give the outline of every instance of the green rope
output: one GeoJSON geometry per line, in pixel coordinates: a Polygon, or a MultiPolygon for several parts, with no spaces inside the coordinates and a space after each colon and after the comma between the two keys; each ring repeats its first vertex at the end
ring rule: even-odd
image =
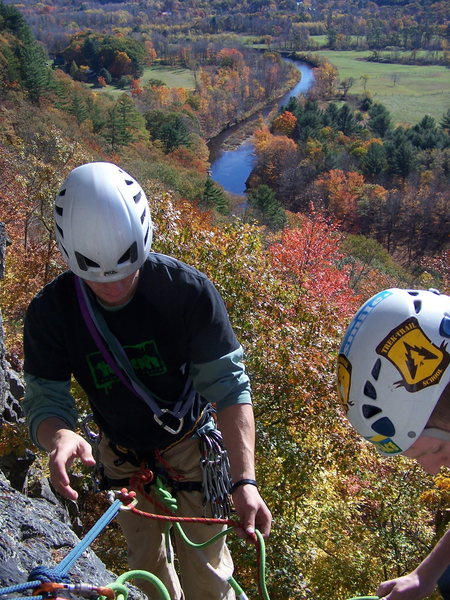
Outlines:
{"type": "Polygon", "coordinates": [[[175,513],[178,508],[177,501],[176,499],[165,486],[160,477],[157,476],[152,490],[160,499],[168,509],[175,513]]]}
{"type": "MultiPolygon", "coordinates": [[[[256,534],[260,550],[259,580],[259,586],[263,600],[270,600],[266,585],[266,558],[264,537],[257,529],[256,534]]],[[[212,544],[227,534],[235,528],[230,527],[218,533],[211,538],[204,542],[196,543],[190,540],[185,533],[180,523],[175,522],[174,525],[183,541],[189,546],[196,549],[202,549],[212,544]]],[[[158,476],[153,487],[153,491],[172,512],[176,512],[177,508],[177,501],[165,486],[161,479],[158,476]]],[[[237,600],[248,600],[244,591],[232,575],[227,581],[237,595],[237,600]]],[[[167,523],[164,533],[166,540],[166,550],[169,562],[172,562],[169,539],[171,524],[167,523]]],[[[364,598],[359,600],[370,600],[364,598]]],[[[352,600],[358,599],[348,599],[352,600]]]]}
{"type": "Polygon", "coordinates": [[[233,590],[235,591],[237,600],[248,600],[247,596],[242,588],[232,576],[231,578],[227,580],[233,590]]]}
{"type": "Polygon", "coordinates": [[[193,548],[201,549],[206,547],[210,545],[234,529],[233,527],[228,528],[225,530],[220,532],[205,542],[199,543],[192,542],[186,535],[182,528],[180,524],[176,522],[175,526],[181,537],[186,544],[193,548]]]}
{"type": "Polygon", "coordinates": [[[257,530],[255,530],[256,535],[259,543],[260,551],[260,560],[259,579],[259,583],[262,595],[264,600],[270,600],[266,585],[266,559],[265,544],[264,539],[261,533],[257,530]]]}
{"type": "Polygon", "coordinates": [[[159,578],[149,572],[141,570],[133,570],[120,575],[115,582],[107,586],[117,592],[116,596],[116,600],[127,600],[128,596],[128,589],[122,584],[131,579],[143,579],[150,582],[157,590],[161,599],[164,600],[171,600],[169,593],[167,589],[159,578]]]}

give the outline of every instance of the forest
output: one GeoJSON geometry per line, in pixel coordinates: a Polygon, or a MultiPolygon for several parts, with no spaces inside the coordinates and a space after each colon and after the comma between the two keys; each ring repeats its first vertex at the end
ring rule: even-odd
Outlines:
{"type": "MultiPolygon", "coordinates": [[[[212,279],[225,300],[234,329],[244,348],[252,384],[257,425],[257,469],[262,492],[275,517],[273,531],[267,545],[267,582],[271,600],[347,598],[374,593],[379,582],[408,572],[425,556],[447,526],[450,479],[445,472],[431,478],[406,459],[384,460],[351,430],[335,391],[335,363],[343,331],[362,301],[386,287],[433,287],[450,294],[449,206],[450,150],[450,105],[439,123],[427,115],[411,128],[395,122],[385,107],[367,93],[357,96],[331,63],[315,55],[316,36],[324,36],[328,48],[358,47],[389,52],[392,45],[406,51],[434,52],[436,61],[448,61],[449,11],[447,2],[392,0],[367,1],[219,0],[94,1],[0,2],[0,216],[10,241],[0,299],[9,362],[20,372],[23,355],[21,335],[25,310],[34,293],[64,269],[53,236],[52,203],[61,180],[77,165],[94,160],[114,161],[138,179],[146,192],[156,228],[153,249],[197,266],[212,279]],[[294,98],[274,113],[258,117],[253,135],[256,163],[248,182],[246,210],[237,210],[243,200],[223,191],[209,175],[208,141],[222,130],[255,114],[293,85],[297,76],[281,58],[285,52],[313,65],[316,83],[307,97],[294,98]],[[192,73],[193,87],[170,87],[146,73],[153,66],[186,68],[192,73]]],[[[111,570],[124,571],[125,553],[118,529],[113,527],[95,543],[95,550],[111,570]]],[[[230,538],[238,578],[252,597],[257,596],[252,550],[230,538]]],[[[86,529],[93,523],[86,507],[102,509],[104,500],[90,492],[88,474],[79,467],[80,505],[86,529]]],[[[22,451],[27,432],[3,427],[0,452],[22,451]]],[[[86,412],[88,404],[75,383],[72,391],[86,412]]],[[[44,476],[46,456],[39,454],[44,476]]]]}

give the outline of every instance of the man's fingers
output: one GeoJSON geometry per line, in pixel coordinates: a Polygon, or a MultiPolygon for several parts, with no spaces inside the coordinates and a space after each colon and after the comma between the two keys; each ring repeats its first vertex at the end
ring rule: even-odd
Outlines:
{"type": "Polygon", "coordinates": [[[81,453],[80,453],[79,457],[86,466],[93,466],[97,463],[96,462],[93,456],[92,451],[90,446],[86,446],[88,447],[83,448],[81,453]]]}
{"type": "Polygon", "coordinates": [[[74,445],[68,445],[56,448],[50,455],[50,459],[49,463],[52,483],[57,491],[63,496],[74,501],[78,498],[78,493],[71,487],[68,472],[74,461],[78,458],[87,466],[95,466],[95,461],[92,454],[91,446],[82,440],[82,443],[78,443],[74,445]]]}

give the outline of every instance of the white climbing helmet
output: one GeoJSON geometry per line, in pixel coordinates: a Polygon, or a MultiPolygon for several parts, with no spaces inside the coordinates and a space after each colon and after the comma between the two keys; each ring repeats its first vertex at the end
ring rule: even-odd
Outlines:
{"type": "Polygon", "coordinates": [[[71,270],[85,280],[99,282],[113,282],[124,278],[136,271],[145,261],[151,246],[153,229],[147,199],[140,185],[130,175],[114,164],[103,162],[93,162],[79,166],[71,172],[62,185],[55,199],[54,216],[56,237],[61,254],[71,270]]]}
{"type": "Polygon", "coordinates": [[[431,414],[443,391],[450,381],[450,355],[447,348],[450,337],[450,297],[433,290],[409,290],[392,288],[381,292],[369,299],[357,312],[346,331],[338,356],[337,375],[338,395],[346,407],[348,419],[360,434],[375,445],[383,455],[399,454],[407,450],[422,433],[431,414]]]}

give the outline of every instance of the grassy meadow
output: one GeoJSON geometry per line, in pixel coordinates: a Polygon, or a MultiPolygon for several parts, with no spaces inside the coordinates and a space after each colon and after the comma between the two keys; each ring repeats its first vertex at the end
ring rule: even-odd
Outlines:
{"type": "MultiPolygon", "coordinates": [[[[145,85],[149,80],[153,79],[162,81],[168,87],[178,87],[190,90],[195,89],[195,82],[193,72],[186,68],[155,65],[144,69],[144,73],[140,80],[141,87],[145,85]]],[[[89,88],[97,92],[106,93],[115,98],[128,91],[128,88],[123,89],[112,85],[107,85],[102,88],[96,86],[88,85],[89,88]]]]}
{"type": "Polygon", "coordinates": [[[364,80],[360,77],[367,75],[366,90],[374,100],[385,105],[396,123],[410,125],[417,123],[427,114],[435,118],[438,123],[450,107],[450,69],[442,66],[421,66],[367,62],[362,59],[372,53],[368,51],[332,51],[322,50],[317,53],[324,56],[338,69],[340,79],[353,78],[355,82],[349,93],[354,94],[364,94],[364,80]]]}
{"type": "Polygon", "coordinates": [[[169,87],[178,87],[190,90],[195,89],[195,82],[192,70],[180,67],[172,67],[164,65],[155,65],[145,69],[141,81],[141,86],[144,86],[150,79],[157,79],[161,81],[169,87]]]}

